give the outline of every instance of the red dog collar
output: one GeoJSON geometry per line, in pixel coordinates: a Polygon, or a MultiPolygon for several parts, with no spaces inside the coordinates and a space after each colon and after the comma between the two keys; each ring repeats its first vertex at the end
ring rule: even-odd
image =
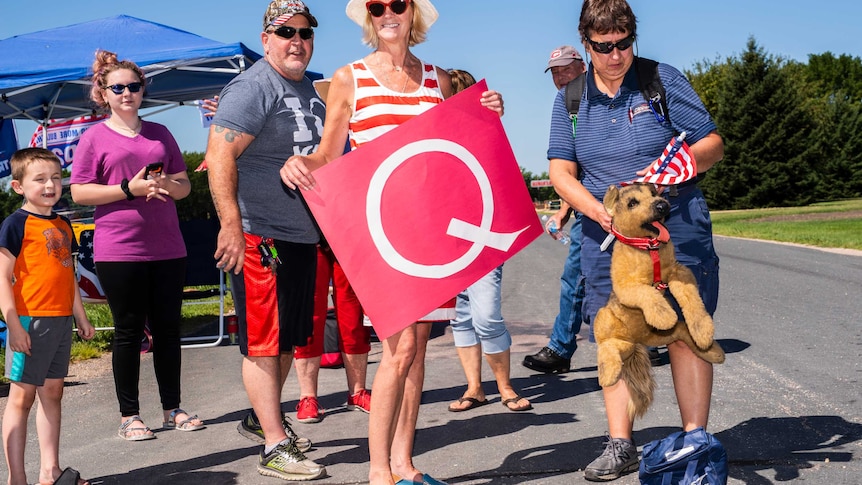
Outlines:
{"type": "Polygon", "coordinates": [[[639,249],[648,251],[653,262],[654,280],[653,286],[660,291],[665,291],[669,286],[661,280],[661,264],[658,250],[662,244],[667,243],[670,239],[669,233],[664,225],[657,221],[651,224],[659,230],[659,235],[651,238],[644,237],[636,238],[631,238],[623,235],[612,225],[611,230],[616,239],[625,244],[639,249]]]}

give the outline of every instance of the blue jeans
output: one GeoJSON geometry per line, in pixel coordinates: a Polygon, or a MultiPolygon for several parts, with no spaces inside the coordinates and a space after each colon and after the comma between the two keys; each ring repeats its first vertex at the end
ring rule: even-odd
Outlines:
{"type": "Polygon", "coordinates": [[[502,264],[458,295],[456,301],[456,318],[450,322],[456,347],[469,347],[481,343],[483,354],[494,354],[503,352],[510,348],[512,340],[501,314],[501,298],[502,264]]]}
{"type": "Polygon", "coordinates": [[[582,305],[585,293],[584,281],[581,277],[581,217],[578,213],[573,221],[570,231],[571,241],[569,251],[560,280],[561,284],[559,303],[559,312],[555,320],[548,346],[553,352],[569,360],[577,349],[576,336],[580,331],[582,323],[582,305]]]}

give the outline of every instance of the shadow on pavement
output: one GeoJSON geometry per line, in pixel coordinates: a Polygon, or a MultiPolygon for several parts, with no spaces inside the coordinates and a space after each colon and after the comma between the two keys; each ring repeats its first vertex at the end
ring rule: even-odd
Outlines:
{"type": "Polygon", "coordinates": [[[122,474],[109,476],[88,478],[91,483],[102,485],[120,485],[126,483],[172,484],[200,485],[229,484],[237,484],[238,475],[232,472],[214,471],[205,471],[205,469],[231,462],[242,460],[253,455],[258,455],[259,446],[246,447],[223,452],[210,454],[196,458],[175,462],[169,462],[130,471],[122,474]]]}
{"type": "MultiPolygon", "coordinates": [[[[862,424],[849,422],[839,416],[806,416],[790,418],[754,418],[715,434],[728,452],[730,478],[739,480],[749,485],[770,485],[776,482],[791,482],[800,478],[799,470],[813,468],[826,461],[842,463],[853,460],[853,448],[846,451],[835,451],[862,440],[862,424]],[[758,473],[770,470],[775,479],[767,478],[758,473]]],[[[519,450],[509,455],[501,466],[467,475],[448,478],[451,484],[482,479],[494,484],[507,485],[518,483],[528,477],[534,480],[582,470],[603,450],[606,437],[590,437],[584,439],[519,450]]],[[[662,438],[679,430],[673,427],[654,427],[634,432],[634,441],[640,445],[662,438]]],[[[567,420],[577,421],[573,414],[536,415],[534,421],[523,421],[524,426],[558,424],[567,420]]],[[[458,423],[459,437],[462,441],[481,440],[482,435],[470,435],[471,422],[458,423]]],[[[495,422],[493,426],[484,425],[480,429],[497,428],[501,435],[515,430],[495,422]]]]}

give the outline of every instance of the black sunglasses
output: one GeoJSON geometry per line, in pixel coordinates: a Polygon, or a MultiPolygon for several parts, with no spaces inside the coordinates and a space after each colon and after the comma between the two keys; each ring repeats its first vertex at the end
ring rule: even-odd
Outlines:
{"type": "Polygon", "coordinates": [[[301,39],[306,40],[311,39],[314,34],[314,30],[311,28],[301,28],[297,29],[293,27],[287,26],[281,26],[273,31],[276,35],[285,39],[291,39],[298,33],[301,39]]]}
{"type": "Polygon", "coordinates": [[[122,95],[127,87],[130,93],[136,93],[140,91],[142,87],[142,82],[134,82],[126,85],[120,84],[115,84],[107,86],[106,85],[106,89],[110,89],[114,94],[118,95],[122,95]]]}
{"type": "Polygon", "coordinates": [[[387,5],[393,13],[397,15],[403,14],[406,11],[409,0],[395,0],[387,4],[380,1],[373,0],[366,3],[366,8],[371,15],[375,17],[380,17],[384,15],[387,5]]]}
{"type": "Polygon", "coordinates": [[[586,39],[591,45],[593,50],[602,54],[610,54],[615,47],[620,51],[624,51],[631,47],[635,40],[635,35],[631,35],[615,43],[609,42],[597,42],[593,41],[588,38],[586,39]]]}

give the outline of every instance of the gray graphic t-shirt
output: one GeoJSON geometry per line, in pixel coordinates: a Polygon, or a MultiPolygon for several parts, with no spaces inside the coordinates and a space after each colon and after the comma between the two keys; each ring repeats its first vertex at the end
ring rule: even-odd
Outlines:
{"type": "Polygon", "coordinates": [[[311,216],[298,190],[290,190],[281,181],[279,171],[289,157],[296,154],[308,155],[318,149],[323,129],[325,107],[308,78],[296,82],[285,79],[262,59],[235,78],[223,89],[213,123],[254,136],[254,140],[237,160],[238,176],[238,198],[244,232],[296,243],[317,243],[319,236],[311,216]]]}

